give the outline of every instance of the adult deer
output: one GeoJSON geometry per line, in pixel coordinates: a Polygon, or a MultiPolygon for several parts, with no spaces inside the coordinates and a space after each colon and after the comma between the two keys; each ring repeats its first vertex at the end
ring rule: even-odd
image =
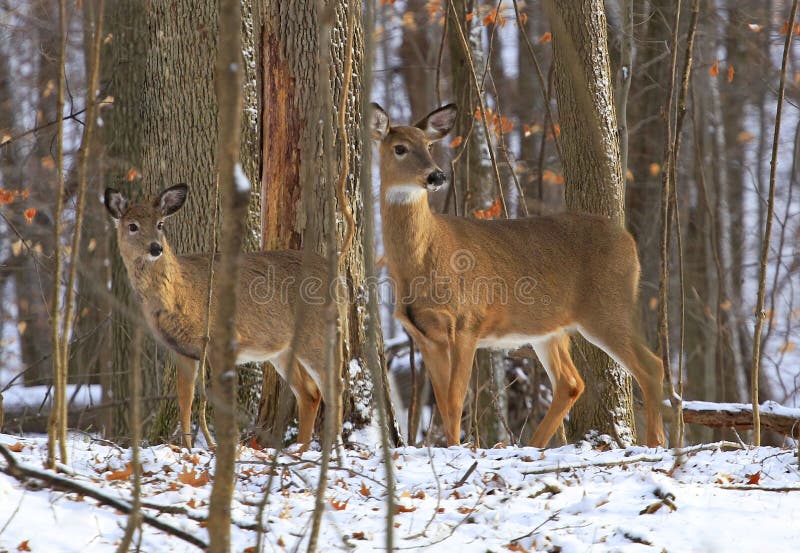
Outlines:
{"type": "MultiPolygon", "coordinates": [[[[235,334],[238,346],[237,363],[270,361],[289,384],[297,400],[299,419],[298,444],[309,444],[320,402],[325,391],[323,298],[305,295],[324,287],[327,266],[321,257],[314,255],[311,262],[304,266],[301,251],[286,250],[243,253],[240,258],[235,325],[235,334]],[[306,313],[299,331],[294,367],[290,366],[290,349],[301,302],[305,302],[306,313]]],[[[206,333],[208,289],[209,254],[175,255],[168,244],[164,231],[166,220],[183,206],[188,194],[188,185],[180,184],[166,189],[154,201],[131,205],[121,193],[111,188],[105,189],[105,206],[116,224],[119,249],[132,286],[142,305],[144,315],[154,336],[175,353],[178,366],[177,387],[181,429],[185,443],[191,446],[190,423],[197,366],[202,355],[206,333]]],[[[214,317],[216,300],[212,297],[210,316],[214,317]]],[[[215,346],[213,337],[208,345],[209,349],[215,346]]]]}
{"type": "Polygon", "coordinates": [[[381,107],[373,104],[370,132],[379,145],[383,239],[389,270],[396,287],[397,303],[395,314],[418,345],[427,367],[444,425],[448,445],[459,444],[462,410],[477,347],[509,348],[532,344],[554,387],[552,404],[530,441],[532,446],[545,447],[585,386],[569,355],[569,332],[577,331],[631,372],[642,388],[647,415],[647,444],[653,446],[665,443],[661,415],[663,367],[661,361],[642,343],[634,323],[640,270],[633,236],[605,217],[573,214],[489,221],[431,213],[426,192],[439,189],[447,179],[430,154],[431,145],[451,132],[458,111],[452,103],[434,111],[413,126],[391,126],[389,117],[381,107]]]}

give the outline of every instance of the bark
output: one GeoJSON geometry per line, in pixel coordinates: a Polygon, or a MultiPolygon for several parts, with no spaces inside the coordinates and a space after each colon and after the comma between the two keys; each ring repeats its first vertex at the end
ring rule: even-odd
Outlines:
{"type": "MultiPolygon", "coordinates": [[[[333,232],[339,241],[347,230],[338,221],[333,229],[327,222],[327,195],[335,180],[325,179],[316,168],[322,138],[314,118],[314,97],[319,89],[317,61],[320,57],[318,35],[319,16],[315,2],[304,0],[293,2],[264,1],[262,21],[262,120],[264,137],[263,150],[262,186],[263,242],[265,248],[311,248],[324,256],[326,242],[333,232]],[[303,178],[314,178],[315,186],[309,187],[309,197],[304,197],[303,178]],[[309,216],[300,206],[310,204],[309,216]]],[[[345,376],[344,417],[346,426],[359,427],[370,422],[372,415],[372,382],[367,372],[368,346],[365,331],[365,296],[362,292],[365,273],[364,248],[373,246],[362,243],[363,206],[358,199],[361,182],[359,170],[365,147],[360,133],[364,64],[364,33],[360,15],[362,7],[356,7],[359,11],[355,20],[353,62],[353,81],[349,89],[346,118],[349,138],[349,166],[351,170],[346,183],[346,197],[356,223],[353,241],[339,269],[347,288],[346,313],[341,325],[344,344],[343,365],[337,369],[345,376]]],[[[331,32],[331,83],[334,105],[339,107],[345,56],[346,16],[341,3],[337,2],[331,32]]],[[[280,387],[265,380],[262,399],[261,419],[268,426],[276,426],[278,391],[280,387]]],[[[322,124],[332,126],[334,141],[339,141],[335,109],[323,115],[322,124]]],[[[376,345],[382,373],[385,379],[385,363],[381,337],[376,345]]]]}
{"type": "MultiPolygon", "coordinates": [[[[217,140],[216,131],[217,101],[211,86],[217,43],[217,4],[210,0],[199,2],[183,0],[177,2],[114,2],[109,7],[109,32],[115,37],[109,44],[105,74],[109,93],[115,98],[114,107],[106,112],[104,129],[108,152],[106,182],[113,182],[134,199],[155,195],[167,186],[181,182],[189,183],[191,190],[186,206],[170,221],[168,236],[171,246],[180,253],[209,251],[212,243],[217,140]]],[[[177,424],[177,404],[171,397],[174,392],[175,369],[166,350],[147,338],[143,346],[144,374],[143,399],[166,395],[171,396],[157,403],[144,403],[145,412],[155,413],[154,420],[144,432],[152,442],[169,438],[177,424]]],[[[112,290],[116,299],[112,327],[113,399],[129,398],[126,375],[130,369],[132,324],[142,324],[138,306],[130,295],[126,273],[115,247],[112,243],[112,290]]],[[[253,157],[254,127],[249,110],[243,110],[243,169],[253,183],[259,161],[253,157]]],[[[113,410],[113,435],[128,436],[127,408],[122,404],[113,410]]],[[[246,404],[259,393],[248,386],[241,386],[246,410],[253,409],[246,404]]],[[[257,197],[253,202],[248,220],[251,227],[258,217],[257,197]]],[[[253,50],[244,52],[245,70],[251,75],[253,50]]],[[[247,108],[257,111],[251,89],[247,108]]],[[[250,380],[257,380],[258,372],[241,371],[250,380]]],[[[253,248],[257,239],[247,233],[248,246],[253,248]]]]}
{"type": "MultiPolygon", "coordinates": [[[[598,0],[572,0],[547,3],[553,34],[553,50],[556,69],[555,87],[559,110],[566,187],[565,194],[568,208],[573,211],[605,215],[624,225],[624,183],[620,164],[615,109],[613,101],[603,2],[598,0]]],[[[609,434],[625,445],[632,443],[635,438],[632,408],[632,389],[630,376],[600,351],[587,345],[582,339],[577,339],[573,356],[586,385],[586,390],[570,412],[568,434],[571,440],[582,438],[590,429],[609,434]]]]}
{"type": "Polygon", "coordinates": [[[412,115],[415,120],[422,117],[432,109],[438,46],[430,39],[427,13],[425,9],[428,0],[411,0],[407,3],[406,12],[413,15],[409,23],[403,24],[402,35],[402,44],[398,51],[400,62],[399,72],[403,80],[412,115]]]}

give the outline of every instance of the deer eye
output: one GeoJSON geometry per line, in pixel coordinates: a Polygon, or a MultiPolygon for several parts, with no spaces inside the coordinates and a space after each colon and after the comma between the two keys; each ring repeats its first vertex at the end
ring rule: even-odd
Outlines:
{"type": "Polygon", "coordinates": [[[129,229],[131,233],[133,233],[137,232],[139,227],[138,226],[136,223],[130,223],[129,225],[129,229]]]}
{"type": "Polygon", "coordinates": [[[159,221],[157,224],[157,228],[159,231],[163,229],[163,221],[159,221]]]}
{"type": "Polygon", "coordinates": [[[408,151],[407,147],[405,145],[399,144],[394,147],[394,151],[397,156],[404,156],[408,151]]]}

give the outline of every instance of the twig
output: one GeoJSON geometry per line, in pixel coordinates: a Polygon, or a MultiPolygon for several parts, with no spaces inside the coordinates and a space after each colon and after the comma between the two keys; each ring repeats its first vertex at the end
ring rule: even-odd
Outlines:
{"type": "Polygon", "coordinates": [[[675,412],[678,431],[677,435],[673,441],[677,447],[682,447],[684,428],[681,405],[683,394],[683,383],[685,336],[685,284],[682,245],[682,236],[680,222],[680,212],[678,208],[677,183],[677,167],[681,144],[682,128],[687,109],[686,104],[693,60],[693,49],[699,14],[699,0],[693,0],[691,16],[688,31],[684,64],[678,100],[674,139],[670,154],[669,173],[669,188],[673,213],[676,219],[676,232],[679,260],[680,308],[681,315],[678,381],[679,392],[676,398],[670,377],[670,398],[675,412]]]}
{"type": "MultiPolygon", "coordinates": [[[[555,120],[552,115],[549,85],[545,85],[545,81],[541,67],[532,45],[524,29],[517,0],[513,0],[513,4],[515,12],[518,27],[534,64],[543,99],[545,105],[547,120],[549,120],[556,150],[560,160],[562,157],[560,142],[554,128],[555,120]]],[[[547,135],[547,121],[543,127],[543,136],[547,135]]]]}
{"type": "MultiPolygon", "coordinates": [[[[208,350],[211,336],[211,310],[213,294],[214,272],[214,262],[218,248],[217,229],[219,222],[220,205],[219,188],[219,175],[216,176],[214,190],[214,214],[211,231],[212,235],[212,248],[208,268],[206,307],[205,313],[206,321],[205,334],[203,338],[203,349],[198,365],[198,378],[199,382],[198,399],[198,423],[208,448],[214,448],[214,442],[207,424],[207,395],[206,391],[207,381],[206,375],[208,350]]],[[[191,436],[182,436],[187,446],[191,447],[191,436]]]]}
{"type": "Polygon", "coordinates": [[[503,188],[493,144],[491,138],[484,100],[482,90],[478,80],[470,47],[466,39],[464,31],[458,18],[458,13],[452,5],[454,0],[447,0],[451,6],[456,29],[463,49],[468,62],[472,80],[476,90],[483,127],[492,165],[500,199],[505,217],[508,218],[508,211],[504,195],[503,188]]]}
{"type": "MultiPolygon", "coordinates": [[[[87,111],[89,106],[71,113],[58,119],[43,124],[23,132],[18,135],[6,140],[0,144],[0,149],[1,149],[20,139],[55,125],[61,124],[65,121],[72,120],[80,121],[77,117],[87,111]]],[[[108,104],[111,102],[105,102],[101,101],[93,103],[100,105],[108,104]]]]}
{"type": "Polygon", "coordinates": [[[141,361],[142,333],[141,326],[136,326],[133,343],[133,361],[130,373],[132,434],[131,449],[133,472],[133,493],[132,506],[123,537],[117,547],[116,553],[127,553],[136,530],[140,530],[142,518],[141,505],[141,487],[142,467],[140,461],[140,447],[142,427],[140,403],[141,397],[141,372],[142,368],[141,361]]]}
{"type": "MultiPolygon", "coordinates": [[[[327,258],[327,275],[329,290],[333,290],[339,274],[341,257],[336,255],[337,239],[335,220],[335,202],[339,195],[339,190],[330,184],[334,181],[336,155],[333,142],[333,127],[324,115],[333,110],[333,91],[328,68],[333,65],[332,54],[332,30],[335,20],[336,4],[317,0],[318,25],[319,69],[317,77],[319,94],[313,105],[319,114],[313,119],[320,128],[319,132],[322,138],[319,168],[326,186],[324,190],[326,210],[322,221],[331,229],[325,239],[327,258]]],[[[317,551],[322,519],[325,509],[325,494],[328,478],[328,468],[339,412],[337,408],[341,401],[339,381],[342,358],[338,297],[334,294],[327,294],[323,311],[325,319],[324,371],[325,379],[321,390],[325,401],[325,417],[321,443],[321,462],[306,553],[313,553],[317,551]]],[[[351,3],[345,0],[342,7],[347,17],[347,24],[351,29],[354,24],[354,15],[351,3]]],[[[350,153],[345,150],[344,158],[350,153]]]]}
{"type": "MultiPolygon", "coordinates": [[[[670,166],[673,160],[673,103],[675,96],[675,88],[678,54],[678,47],[681,7],[681,0],[676,0],[674,18],[672,24],[670,76],[666,102],[662,114],[665,126],[665,136],[662,165],[661,216],[659,293],[658,314],[658,339],[664,374],[667,382],[670,400],[675,407],[675,395],[671,370],[668,299],[669,295],[669,253],[671,233],[671,214],[670,207],[671,193],[670,188],[672,183],[670,166]]],[[[675,447],[680,447],[676,440],[678,435],[671,435],[671,441],[675,447]]],[[[687,60],[692,59],[687,54],[687,60]]]]}
{"type": "MultiPolygon", "coordinates": [[[[61,335],[60,289],[63,269],[61,255],[62,214],[64,202],[64,172],[63,119],[58,119],[56,131],[56,162],[57,174],[56,207],[53,216],[55,272],[51,321],[52,350],[55,354],[53,358],[53,368],[54,382],[58,390],[66,386],[66,380],[62,381],[62,358],[60,352],[70,337],[61,335]]],[[[63,113],[65,101],[65,74],[67,30],[68,25],[65,0],[59,0],[60,47],[58,65],[59,76],[57,82],[57,113],[63,113]]],[[[56,460],[56,441],[61,438],[60,427],[60,416],[62,412],[59,401],[63,398],[57,393],[53,401],[47,424],[47,468],[54,468],[56,460]]],[[[60,452],[62,462],[67,462],[63,445],[60,452]]]]}
{"type": "Polygon", "coordinates": [[[764,310],[766,277],[772,227],[774,215],[776,178],[782,110],[785,93],[787,67],[794,27],[798,6],[798,0],[793,0],[785,41],[781,67],[772,152],[769,185],[769,192],[765,227],[760,260],[760,271],[758,292],[755,313],[755,325],[753,343],[753,354],[751,380],[751,402],[753,406],[753,442],[755,446],[759,446],[761,441],[760,424],[760,415],[758,406],[759,394],[759,375],[762,325],[766,316],[764,310]]]}
{"type": "MultiPolygon", "coordinates": [[[[589,468],[621,466],[637,463],[656,463],[666,460],[669,456],[668,452],[656,455],[640,454],[617,460],[611,461],[590,462],[582,463],[571,463],[547,466],[534,469],[527,471],[521,473],[524,475],[536,475],[565,472],[589,468]]],[[[729,450],[741,450],[746,448],[733,442],[717,442],[710,444],[705,444],[672,450],[672,456],[675,457],[676,455],[685,456],[704,451],[729,450]]]]}
{"type": "MultiPolygon", "coordinates": [[[[375,406],[377,411],[380,434],[381,452],[387,491],[386,495],[385,546],[388,552],[394,549],[395,490],[394,469],[389,433],[389,424],[396,426],[391,413],[388,384],[378,352],[380,316],[378,308],[377,286],[367,286],[367,314],[366,321],[367,361],[373,381],[373,386],[377,386],[375,397],[375,406]]],[[[371,173],[371,148],[367,147],[361,167],[361,197],[364,218],[363,229],[365,279],[375,279],[374,221],[371,173]]],[[[373,3],[367,1],[364,13],[363,28],[370,30],[374,28],[373,3]]],[[[365,39],[365,60],[372,60],[372,33],[367,31],[365,39]]],[[[365,75],[364,82],[371,83],[370,63],[366,61],[362,71],[365,75]]],[[[369,145],[370,139],[368,125],[362,127],[362,142],[369,145]]],[[[365,101],[362,106],[362,120],[367,121],[366,112],[367,106],[365,101]]],[[[361,94],[369,98],[369,88],[368,84],[361,94]]]]}
{"type": "Polygon", "coordinates": [[[457,488],[463,485],[472,473],[474,472],[478,465],[478,461],[476,459],[473,463],[461,478],[454,484],[454,488],[457,488]]]}
{"type": "Polygon", "coordinates": [[[741,484],[732,484],[716,486],[721,489],[736,490],[753,490],[769,492],[785,492],[800,491],[800,485],[794,486],[764,486],[741,484]]]}
{"type": "MultiPolygon", "coordinates": [[[[18,463],[15,457],[4,445],[0,443],[0,454],[7,463],[5,467],[0,467],[0,471],[13,477],[22,483],[27,478],[33,478],[44,482],[48,487],[65,492],[88,496],[102,504],[112,507],[124,513],[130,513],[132,509],[131,505],[126,501],[108,496],[96,489],[79,483],[71,478],[66,478],[56,474],[44,471],[18,463]]],[[[155,528],[204,550],[207,548],[207,544],[202,540],[189,533],[164,522],[153,516],[143,514],[142,521],[155,528]]]]}

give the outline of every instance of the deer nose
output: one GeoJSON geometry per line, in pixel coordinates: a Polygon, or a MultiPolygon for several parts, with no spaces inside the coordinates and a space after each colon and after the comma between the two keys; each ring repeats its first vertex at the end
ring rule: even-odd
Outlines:
{"type": "Polygon", "coordinates": [[[440,170],[435,170],[428,175],[426,180],[427,182],[427,188],[432,190],[436,190],[443,185],[446,181],[446,176],[444,172],[440,170]]]}
{"type": "Polygon", "coordinates": [[[161,254],[163,250],[162,246],[158,243],[153,241],[150,245],[149,250],[150,255],[154,257],[159,257],[161,254]]]}

